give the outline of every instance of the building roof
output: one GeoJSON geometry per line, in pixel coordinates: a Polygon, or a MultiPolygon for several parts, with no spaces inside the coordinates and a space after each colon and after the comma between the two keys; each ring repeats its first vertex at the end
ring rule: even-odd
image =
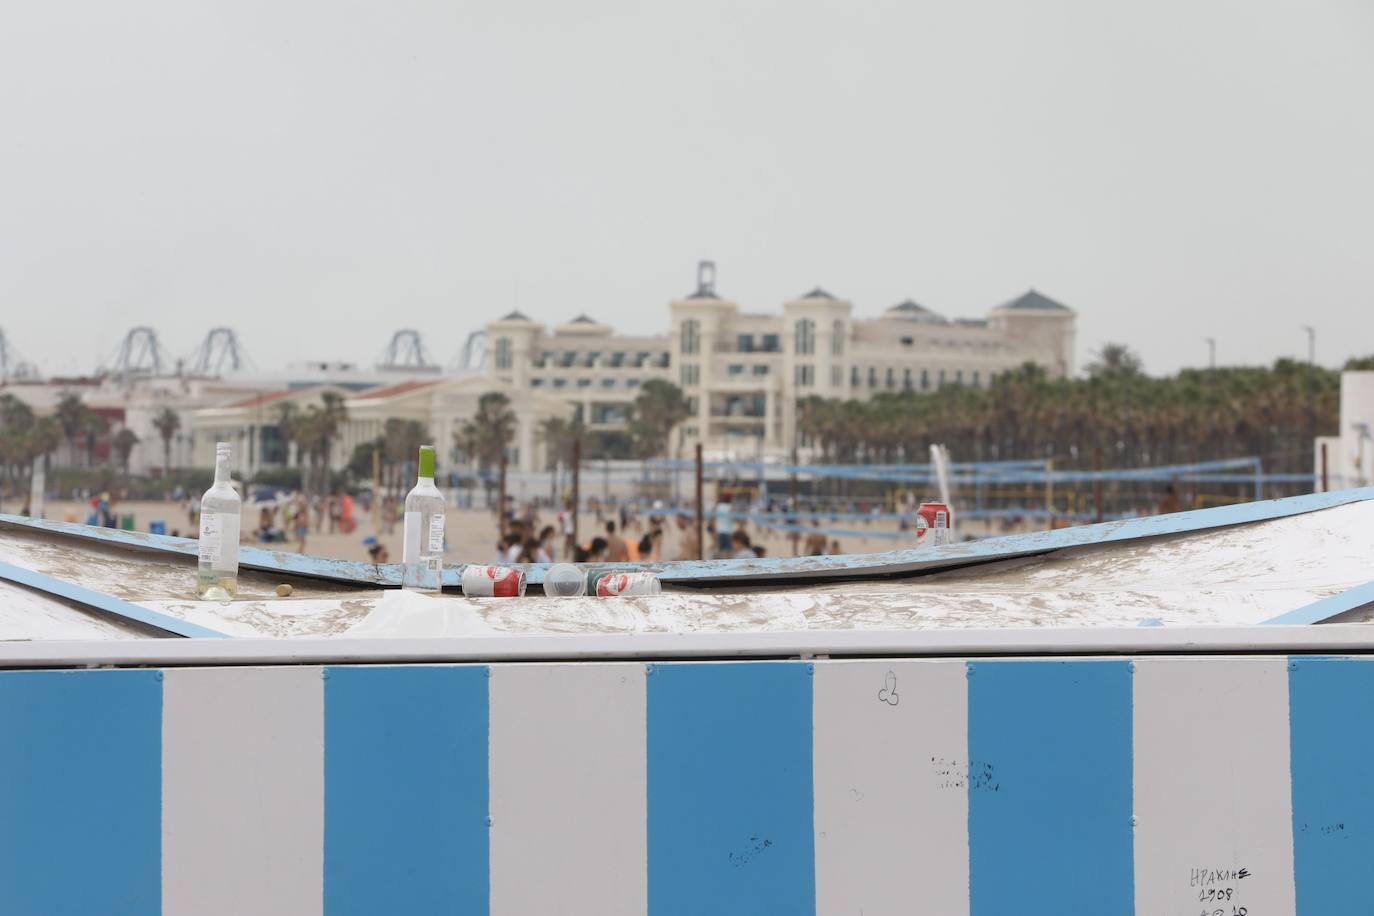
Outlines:
{"type": "Polygon", "coordinates": [[[227,409],[237,409],[257,407],[285,399],[305,392],[312,391],[319,386],[307,386],[271,392],[232,402],[222,406],[227,409]]]}
{"type": "Polygon", "coordinates": [[[354,400],[363,400],[394,397],[427,387],[439,384],[444,379],[434,379],[432,380],[411,380],[360,394],[354,400]]]}
{"type": "Polygon", "coordinates": [[[1002,309],[1023,310],[1061,311],[1073,311],[1069,307],[1045,296],[1032,288],[1022,295],[998,307],[1002,309]]]}
{"type": "Polygon", "coordinates": [[[921,322],[942,323],[946,320],[936,313],[911,299],[908,299],[885,310],[885,316],[921,322]]]}
{"type": "Polygon", "coordinates": [[[498,320],[503,321],[523,321],[528,322],[533,320],[521,312],[517,309],[510,312],[498,320]]]}
{"type": "Polygon", "coordinates": [[[716,300],[721,299],[712,289],[706,288],[698,288],[696,291],[686,297],[688,299],[703,300],[701,299],[716,300]]]}
{"type": "Polygon", "coordinates": [[[590,317],[585,313],[580,313],[569,322],[569,324],[598,324],[598,322],[590,317]]]}
{"type": "Polygon", "coordinates": [[[821,299],[832,300],[837,298],[820,287],[818,286],[799,297],[802,299],[821,299]]]}

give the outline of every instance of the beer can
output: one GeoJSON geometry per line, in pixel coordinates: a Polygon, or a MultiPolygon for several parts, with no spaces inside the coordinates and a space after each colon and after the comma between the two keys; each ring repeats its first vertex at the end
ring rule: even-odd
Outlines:
{"type": "Polygon", "coordinates": [[[470,597],[519,597],[525,595],[526,579],[524,572],[513,567],[468,565],[463,568],[461,579],[463,594],[470,597]]]}
{"type": "Polygon", "coordinates": [[[952,514],[948,506],[941,502],[923,502],[918,506],[916,524],[917,546],[924,545],[938,546],[951,543],[952,521],[952,514]]]}
{"type": "Polygon", "coordinates": [[[596,580],[595,593],[597,597],[635,596],[647,596],[656,595],[661,592],[661,586],[656,575],[642,572],[614,572],[600,575],[596,580]]]}

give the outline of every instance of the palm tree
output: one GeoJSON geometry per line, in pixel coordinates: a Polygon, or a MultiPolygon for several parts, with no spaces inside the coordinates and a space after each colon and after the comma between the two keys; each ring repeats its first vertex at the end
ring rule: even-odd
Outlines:
{"type": "Polygon", "coordinates": [[[181,426],[180,416],[171,407],[164,407],[153,419],[152,424],[157,430],[163,443],[164,459],[164,476],[170,475],[171,444],[175,435],[181,426]]]}
{"type": "Polygon", "coordinates": [[[470,459],[475,461],[482,470],[498,463],[515,437],[516,419],[507,396],[500,392],[488,392],[480,396],[476,414],[454,433],[454,446],[470,459]]]}
{"type": "Polygon", "coordinates": [[[113,449],[118,461],[119,466],[126,475],[128,474],[131,454],[132,450],[140,441],[139,437],[128,427],[123,427],[115,435],[112,441],[113,449]]]}
{"type": "Polygon", "coordinates": [[[69,460],[76,462],[77,444],[78,437],[85,432],[87,419],[91,412],[77,393],[68,391],[62,394],[54,412],[68,446],[69,460]]]}
{"type": "Polygon", "coordinates": [[[81,427],[86,455],[87,467],[93,467],[95,463],[95,449],[98,438],[109,430],[109,421],[104,417],[89,410],[82,419],[81,427]]]}
{"type": "Polygon", "coordinates": [[[644,383],[631,406],[629,428],[636,452],[644,459],[665,455],[672,430],[692,414],[686,397],[680,387],[661,379],[653,379],[644,383]]]}
{"type": "Polygon", "coordinates": [[[540,422],[537,432],[538,440],[545,445],[545,460],[546,470],[550,471],[551,493],[551,502],[556,504],[559,485],[558,472],[560,467],[572,461],[574,446],[584,436],[584,429],[580,420],[576,419],[570,421],[562,417],[549,417],[540,422]]]}

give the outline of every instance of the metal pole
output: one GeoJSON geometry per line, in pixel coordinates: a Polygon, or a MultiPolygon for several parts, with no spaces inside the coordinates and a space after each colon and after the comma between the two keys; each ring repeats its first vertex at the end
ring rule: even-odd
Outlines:
{"type": "Polygon", "coordinates": [[[1047,526],[1048,530],[1053,530],[1054,506],[1054,499],[1053,474],[1054,463],[1053,459],[1049,459],[1046,463],[1045,472],[1045,494],[1047,518],[1047,526]]]}
{"type": "Polygon", "coordinates": [[[1207,342],[1209,349],[1209,367],[1214,370],[1216,367],[1216,341],[1214,337],[1208,337],[1203,339],[1207,342]]]}
{"type": "Polygon", "coordinates": [[[571,502],[571,528],[573,545],[577,545],[578,517],[580,509],[580,476],[581,454],[581,441],[580,436],[573,441],[572,461],[571,502]]]}
{"type": "Polygon", "coordinates": [[[705,560],[704,529],[703,461],[703,452],[702,445],[699,441],[695,446],[695,518],[696,534],[698,545],[698,560],[705,560]]]}
{"type": "Polygon", "coordinates": [[[1095,521],[1101,523],[1104,519],[1103,492],[1103,482],[1101,476],[1101,451],[1099,445],[1094,445],[1093,456],[1093,467],[1095,474],[1093,485],[1094,495],[1095,521]]]}
{"type": "Polygon", "coordinates": [[[1320,461],[1320,478],[1321,488],[1320,492],[1329,492],[1328,469],[1328,443],[1323,442],[1321,446],[1320,461]]]}
{"type": "Polygon", "coordinates": [[[505,511],[507,482],[507,458],[503,448],[500,456],[499,465],[498,500],[498,534],[504,534],[505,511]]]}
{"type": "Polygon", "coordinates": [[[372,454],[373,490],[371,515],[374,535],[380,535],[381,531],[380,524],[380,518],[382,495],[380,481],[380,448],[374,443],[372,454]]]}

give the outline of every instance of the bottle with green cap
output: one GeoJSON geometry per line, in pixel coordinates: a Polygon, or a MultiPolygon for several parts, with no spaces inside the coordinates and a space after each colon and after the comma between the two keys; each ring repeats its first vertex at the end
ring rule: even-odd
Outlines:
{"type": "Polygon", "coordinates": [[[422,446],[419,450],[419,466],[417,483],[407,496],[405,501],[402,588],[420,591],[437,592],[441,590],[446,503],[435,483],[435,449],[431,446],[422,446]]]}

